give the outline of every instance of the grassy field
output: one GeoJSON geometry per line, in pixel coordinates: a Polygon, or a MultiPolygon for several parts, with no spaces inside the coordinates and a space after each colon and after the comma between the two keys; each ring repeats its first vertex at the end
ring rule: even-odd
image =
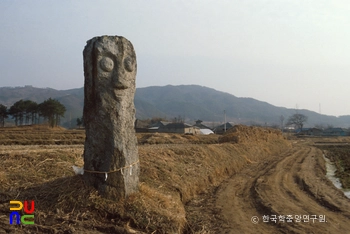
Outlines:
{"type": "Polygon", "coordinates": [[[216,135],[202,136],[197,136],[174,134],[137,134],[141,170],[140,179],[140,192],[129,197],[125,200],[111,202],[99,196],[94,189],[85,184],[82,176],[74,174],[72,165],[83,167],[83,147],[85,136],[84,130],[49,129],[43,126],[33,126],[29,127],[0,129],[0,216],[0,232],[33,233],[130,233],[136,231],[148,233],[201,233],[202,227],[200,221],[200,217],[187,217],[185,207],[187,202],[222,182],[246,166],[263,160],[272,155],[282,152],[291,147],[291,143],[283,137],[279,131],[263,128],[239,126],[221,138],[216,135]],[[9,200],[35,200],[35,225],[9,225],[9,200]],[[196,222],[188,220],[199,220],[196,222]]]}

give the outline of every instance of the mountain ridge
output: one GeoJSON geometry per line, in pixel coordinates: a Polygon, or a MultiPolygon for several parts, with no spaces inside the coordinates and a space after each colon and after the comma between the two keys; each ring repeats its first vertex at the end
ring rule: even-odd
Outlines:
{"type": "MultiPolygon", "coordinates": [[[[136,89],[135,98],[136,118],[141,119],[146,119],[154,117],[159,117],[166,118],[170,120],[180,116],[187,121],[193,122],[197,119],[213,122],[224,122],[224,109],[226,113],[226,120],[232,122],[245,124],[276,125],[281,125],[280,117],[284,116],[284,124],[289,117],[297,112],[308,116],[308,121],[304,127],[312,127],[317,124],[320,125],[331,125],[341,127],[350,127],[350,115],[335,117],[337,116],[324,115],[308,110],[298,110],[275,106],[271,104],[248,97],[239,97],[207,87],[198,85],[167,85],[165,86],[151,86],[136,89]]],[[[50,88],[38,88],[29,85],[22,87],[0,87],[0,103],[9,106],[21,99],[25,100],[28,99],[39,103],[51,97],[61,102],[67,109],[63,122],[68,122],[81,117],[84,103],[84,88],[79,88],[64,90],[58,90],[50,88]]]]}

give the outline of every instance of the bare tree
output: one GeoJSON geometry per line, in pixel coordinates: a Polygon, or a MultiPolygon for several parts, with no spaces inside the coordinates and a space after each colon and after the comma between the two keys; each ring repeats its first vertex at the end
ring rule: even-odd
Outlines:
{"type": "Polygon", "coordinates": [[[308,117],[302,114],[297,114],[299,113],[295,114],[289,117],[288,122],[287,120],[287,125],[295,125],[296,127],[301,129],[302,130],[304,123],[307,122],[308,117]]]}

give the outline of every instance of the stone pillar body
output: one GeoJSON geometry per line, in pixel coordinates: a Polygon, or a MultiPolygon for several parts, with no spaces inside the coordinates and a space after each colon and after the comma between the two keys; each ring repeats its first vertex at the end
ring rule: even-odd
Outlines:
{"type": "Polygon", "coordinates": [[[137,142],[134,129],[135,117],[134,97],[135,91],[135,81],[137,68],[136,55],[133,46],[127,39],[117,36],[103,36],[99,37],[95,37],[88,41],[83,52],[84,60],[84,74],[85,78],[84,91],[85,93],[83,118],[86,130],[86,136],[84,148],[84,178],[100,192],[103,196],[114,199],[119,198],[124,198],[130,194],[138,191],[139,181],[139,168],[137,142]]]}

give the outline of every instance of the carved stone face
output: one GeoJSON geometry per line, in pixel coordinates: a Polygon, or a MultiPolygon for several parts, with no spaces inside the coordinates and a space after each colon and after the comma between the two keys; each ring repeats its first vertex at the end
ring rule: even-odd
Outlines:
{"type": "Polygon", "coordinates": [[[96,67],[94,78],[97,86],[108,88],[108,87],[117,89],[121,90],[129,88],[135,88],[136,64],[136,56],[133,47],[129,41],[124,38],[120,37],[109,37],[105,36],[100,38],[94,43],[93,54],[93,62],[96,67]]]}
{"type": "MultiPolygon", "coordinates": [[[[137,141],[134,130],[135,116],[134,100],[136,72],[137,68],[135,52],[131,43],[123,37],[113,36],[104,36],[100,37],[95,37],[88,41],[83,52],[84,58],[84,74],[85,78],[84,91],[84,121],[86,129],[86,136],[84,150],[84,167],[86,170],[103,172],[115,170],[132,164],[138,161],[137,141]]],[[[85,173],[84,176],[88,183],[96,187],[101,193],[114,200],[117,200],[137,191],[138,187],[139,166],[136,163],[131,170],[126,170],[124,174],[118,173],[110,173],[107,178],[101,173],[85,173]]]]}

